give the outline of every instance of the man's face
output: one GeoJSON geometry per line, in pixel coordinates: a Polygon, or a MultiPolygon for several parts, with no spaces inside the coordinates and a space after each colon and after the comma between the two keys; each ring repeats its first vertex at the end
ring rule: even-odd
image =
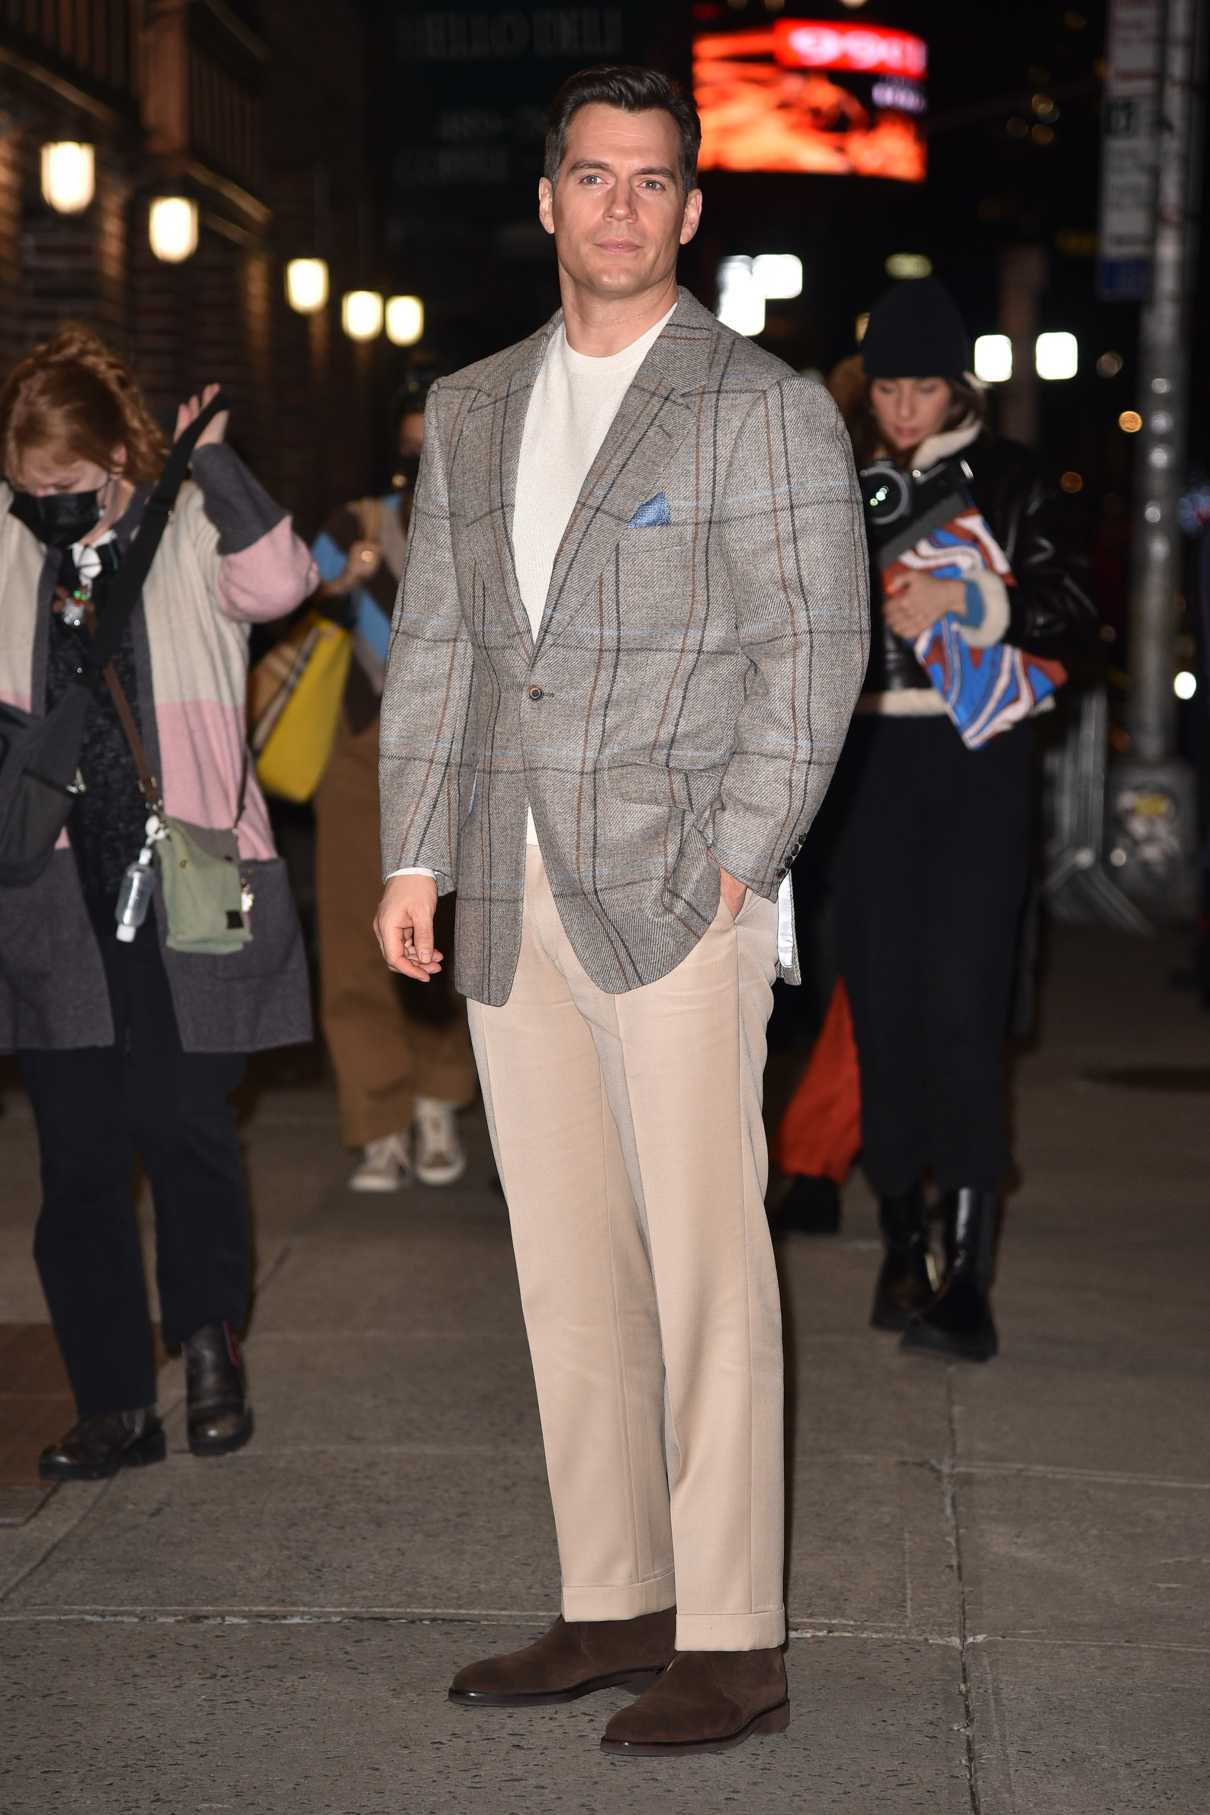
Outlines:
{"type": "Polygon", "coordinates": [[[658,287],[674,274],[679,246],[689,243],[697,230],[702,200],[699,189],[685,196],[681,188],[679,132],[671,115],[661,108],[632,113],[605,104],[593,103],[581,107],[570,121],[564,159],[554,186],[544,177],[539,184],[539,214],[544,228],[555,236],[560,265],[572,280],[598,298],[628,298],[658,287]]]}

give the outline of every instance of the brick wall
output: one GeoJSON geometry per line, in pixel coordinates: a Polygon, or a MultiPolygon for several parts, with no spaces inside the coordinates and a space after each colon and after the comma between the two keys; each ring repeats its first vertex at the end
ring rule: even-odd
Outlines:
{"type": "Polygon", "coordinates": [[[265,0],[259,20],[270,54],[254,127],[265,152],[255,200],[270,209],[261,226],[217,186],[203,200],[198,252],[182,266],[165,265],[151,255],[147,237],[147,198],[166,181],[135,125],[115,118],[112,129],[74,113],[52,88],[31,87],[21,98],[20,117],[0,114],[0,375],[32,344],[68,317],[91,321],[131,358],[156,415],[170,429],[179,399],[211,378],[224,384],[234,396],[233,438],[273,494],[294,511],[304,532],[311,533],[336,504],[365,490],[384,457],[376,427],[393,384],[387,345],[354,348],[339,329],[339,300],[342,290],[379,279],[366,265],[376,241],[363,199],[371,192],[361,129],[365,103],[364,8],[322,0],[265,0]],[[58,216],[40,198],[37,163],[44,140],[59,137],[85,137],[96,145],[97,195],[81,216],[58,216]],[[332,302],[324,317],[303,319],[289,310],[283,295],[284,261],[312,249],[320,227],[332,269],[332,302]],[[334,198],[323,222],[316,211],[318,195],[334,198]]]}
{"type": "Polygon", "coordinates": [[[0,308],[0,372],[6,370],[19,353],[15,305],[20,285],[21,263],[20,233],[21,229],[22,151],[22,135],[15,130],[0,138],[0,297],[8,300],[0,308]]]}

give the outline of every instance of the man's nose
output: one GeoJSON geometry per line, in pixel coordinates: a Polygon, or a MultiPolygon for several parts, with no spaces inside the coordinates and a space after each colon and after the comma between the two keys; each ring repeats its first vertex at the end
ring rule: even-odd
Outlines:
{"type": "Polygon", "coordinates": [[[634,214],[634,201],[626,185],[619,185],[611,192],[606,209],[607,217],[620,219],[629,218],[634,214]]]}

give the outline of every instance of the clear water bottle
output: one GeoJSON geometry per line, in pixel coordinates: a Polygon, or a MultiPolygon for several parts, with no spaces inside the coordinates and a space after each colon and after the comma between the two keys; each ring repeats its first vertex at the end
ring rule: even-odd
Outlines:
{"type": "Polygon", "coordinates": [[[152,846],[148,845],[143,848],[137,860],[129,865],[124,873],[116,907],[116,937],[120,942],[132,943],[138,930],[144,924],[155,887],[152,846]]]}

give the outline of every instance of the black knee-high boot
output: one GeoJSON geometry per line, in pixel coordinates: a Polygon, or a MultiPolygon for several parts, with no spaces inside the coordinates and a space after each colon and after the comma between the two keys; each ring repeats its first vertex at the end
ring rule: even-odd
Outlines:
{"type": "Polygon", "coordinates": [[[902,1347],[958,1359],[989,1361],[998,1351],[998,1339],[989,1301],[1000,1199],[994,1193],[963,1187],[946,1197],[946,1275],[938,1292],[930,1304],[906,1326],[902,1347]]]}
{"type": "Polygon", "coordinates": [[[906,1193],[881,1199],[879,1217],[885,1248],[884,1257],[877,1281],[870,1321],[874,1328],[900,1331],[905,1329],[914,1315],[924,1309],[935,1295],[929,1264],[927,1217],[922,1188],[917,1184],[906,1193]]]}

